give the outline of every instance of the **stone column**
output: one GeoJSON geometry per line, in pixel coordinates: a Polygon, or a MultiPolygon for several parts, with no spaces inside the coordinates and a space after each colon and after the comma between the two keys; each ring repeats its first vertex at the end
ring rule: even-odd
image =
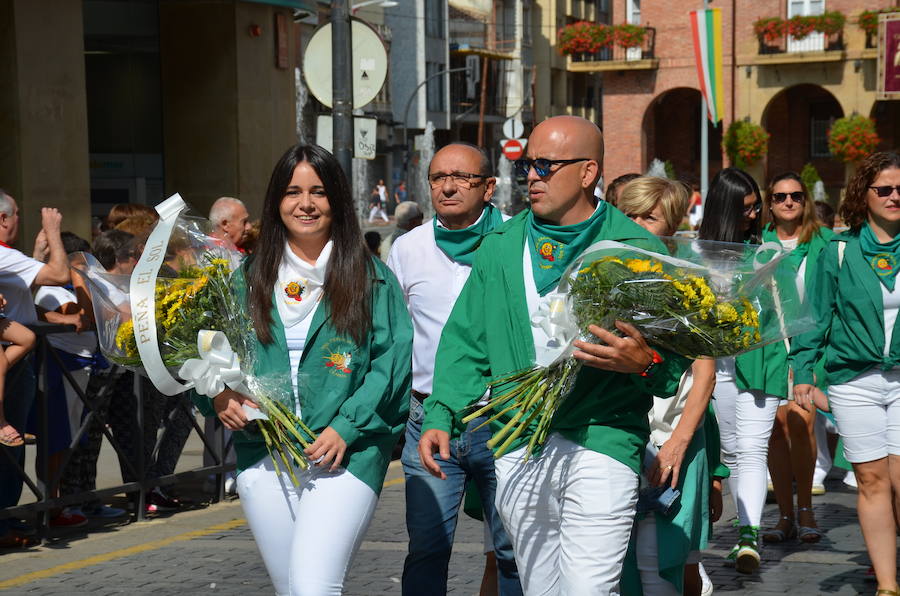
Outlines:
{"type": "Polygon", "coordinates": [[[40,228],[40,207],[58,207],[63,213],[63,228],[90,240],[90,195],[87,115],[85,79],[82,3],[68,0],[0,0],[0,130],[3,136],[0,142],[0,186],[14,196],[20,206],[21,222],[18,247],[30,254],[34,237],[40,228]]]}

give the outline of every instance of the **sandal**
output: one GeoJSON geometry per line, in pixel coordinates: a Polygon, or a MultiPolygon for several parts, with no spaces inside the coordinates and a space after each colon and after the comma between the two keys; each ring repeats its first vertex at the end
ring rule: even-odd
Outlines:
{"type": "Polygon", "coordinates": [[[878,589],[876,592],[876,596],[882,595],[889,596],[900,596],[900,590],[878,589]]]}
{"type": "Polygon", "coordinates": [[[795,538],[797,535],[797,527],[793,518],[786,516],[782,516],[777,523],[775,527],[766,531],[762,535],[764,542],[774,544],[783,542],[786,540],[795,538]]]}
{"type": "Polygon", "coordinates": [[[23,439],[15,428],[7,423],[0,426],[0,445],[11,447],[19,447],[25,444],[23,439]]]}
{"type": "Polygon", "coordinates": [[[798,521],[801,514],[807,513],[813,525],[799,525],[799,538],[801,542],[811,544],[819,542],[822,537],[822,533],[815,524],[816,523],[813,514],[813,510],[810,508],[803,507],[798,509],[798,521]]]}

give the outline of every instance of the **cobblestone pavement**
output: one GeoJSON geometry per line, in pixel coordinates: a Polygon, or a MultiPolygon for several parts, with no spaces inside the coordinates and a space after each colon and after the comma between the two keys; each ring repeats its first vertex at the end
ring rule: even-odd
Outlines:
{"type": "MultiPolygon", "coordinates": [[[[76,529],[39,548],[0,556],[0,594],[78,595],[133,594],[221,594],[270,593],[271,587],[237,501],[230,501],[146,522],[90,527],[90,534],[76,529]]],[[[716,525],[715,540],[705,555],[704,563],[715,584],[717,594],[812,594],[845,595],[874,592],[875,584],[865,578],[868,561],[858,527],[855,510],[855,493],[843,487],[839,481],[828,481],[829,493],[815,499],[815,511],[826,536],[819,545],[771,547],[764,550],[762,573],[745,577],[722,565],[723,559],[737,537],[727,518],[716,525]]],[[[401,569],[406,547],[403,483],[396,461],[390,472],[376,514],[346,582],[346,595],[399,594],[401,569]]],[[[483,565],[481,524],[463,516],[460,521],[450,568],[449,592],[453,594],[477,594],[483,565]]],[[[773,504],[766,508],[764,527],[773,524],[778,516],[773,504]]],[[[733,508],[727,503],[725,519],[733,514],[733,508]]]]}

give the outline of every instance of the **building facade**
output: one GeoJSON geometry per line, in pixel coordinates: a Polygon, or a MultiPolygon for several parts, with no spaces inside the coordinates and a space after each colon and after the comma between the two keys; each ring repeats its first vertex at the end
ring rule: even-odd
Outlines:
{"type": "MultiPolygon", "coordinates": [[[[603,172],[607,181],[627,172],[645,172],[654,157],[671,163],[678,177],[690,182],[700,182],[700,94],[688,12],[703,7],[701,2],[649,0],[538,0],[534,62],[540,65],[536,93],[536,119],[563,113],[583,115],[603,127],[607,149],[603,172]],[[641,45],[634,48],[609,47],[589,55],[560,55],[556,37],[561,27],[583,20],[609,24],[632,23],[646,30],[641,45]]],[[[721,148],[722,133],[736,119],[747,119],[764,127],[771,135],[766,158],[750,168],[761,184],[780,171],[799,170],[808,162],[818,169],[831,200],[836,202],[847,173],[845,166],[828,153],[826,132],[835,118],[856,113],[875,118],[884,148],[893,148],[900,139],[898,101],[876,101],[876,42],[857,25],[860,12],[890,7],[890,0],[763,0],[759,2],[712,3],[722,11],[725,109],[721,122],[709,126],[710,176],[729,163],[721,148]],[[765,16],[786,19],[799,15],[819,15],[826,11],[838,11],[847,18],[842,32],[832,35],[814,33],[801,40],[786,36],[769,43],[754,33],[754,23],[765,16]]]]}

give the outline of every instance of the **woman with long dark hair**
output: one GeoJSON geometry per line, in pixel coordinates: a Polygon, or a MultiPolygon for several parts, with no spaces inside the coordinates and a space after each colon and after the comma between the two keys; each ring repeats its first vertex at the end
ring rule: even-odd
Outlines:
{"type": "Polygon", "coordinates": [[[877,594],[898,596],[896,544],[897,513],[900,502],[900,335],[897,331],[900,290],[895,281],[900,267],[900,155],[894,152],[878,152],[863,160],[848,185],[839,211],[849,230],[834,237],[822,252],[808,294],[817,324],[816,329],[793,340],[791,358],[794,375],[794,397],[801,405],[831,407],[843,442],[846,459],[852,464],[858,484],[858,518],[878,584],[877,594]],[[824,381],[828,388],[827,405],[821,391],[817,390],[816,365],[824,355],[824,381]]]}
{"type": "MultiPolygon", "coordinates": [[[[412,327],[402,294],[393,274],[366,250],[347,180],[335,158],[320,146],[296,145],[283,154],[272,174],[263,207],[259,244],[236,278],[237,289],[248,288],[246,296],[257,339],[255,375],[282,379],[284,393],[295,396],[295,410],[318,437],[305,452],[311,464],[308,470],[294,469],[299,485],[294,486],[285,469],[276,474],[261,436],[251,430],[234,434],[239,472],[236,484],[246,516],[277,594],[340,594],[347,569],[374,511],[392,451],[406,422],[411,378],[412,327]]],[[[242,430],[248,423],[242,404],[253,406],[252,397],[227,390],[212,400],[215,412],[229,430],[242,430]]]]}
{"type": "MultiPolygon", "coordinates": [[[[768,464],[781,516],[775,527],[765,532],[763,537],[766,542],[778,543],[797,536],[804,543],[818,543],[822,535],[817,526],[812,508],[812,485],[816,454],[814,427],[817,409],[791,401],[778,408],[770,445],[768,464]],[[793,506],[792,481],[796,481],[797,509],[793,506]]],[[[774,176],[764,197],[762,213],[762,241],[778,243],[791,254],[787,257],[804,286],[808,286],[815,275],[815,266],[819,254],[834,234],[819,223],[814,202],[800,176],[792,171],[774,176]]],[[[767,371],[783,388],[778,394],[787,393],[789,371],[787,363],[787,348],[789,341],[775,343],[757,353],[767,361],[759,364],[759,369],[767,371]]]]}
{"type": "MultiPolygon", "coordinates": [[[[741,356],[716,359],[716,383],[713,402],[721,433],[722,461],[730,470],[729,486],[738,514],[740,529],[740,538],[728,557],[742,574],[757,571],[760,562],[758,534],[766,492],[766,463],[768,444],[779,399],[776,386],[758,381],[766,378],[765,372],[759,369],[757,350],[741,356]]],[[[704,218],[697,236],[702,240],[738,243],[758,241],[758,228],[762,199],[758,185],[750,175],[738,168],[725,168],[715,176],[708,192],[704,208],[704,218]]]]}

